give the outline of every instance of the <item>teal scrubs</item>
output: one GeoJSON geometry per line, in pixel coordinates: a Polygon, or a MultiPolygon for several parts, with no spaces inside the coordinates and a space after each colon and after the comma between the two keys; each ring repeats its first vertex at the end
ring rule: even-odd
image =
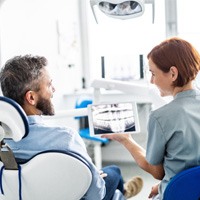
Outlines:
{"type": "Polygon", "coordinates": [[[200,165],[200,98],[200,91],[196,90],[189,90],[178,93],[171,102],[160,108],[152,112],[149,119],[148,126],[148,136],[146,156],[147,160],[150,164],[155,165],[163,164],[165,172],[165,175],[161,183],[159,190],[159,199],[161,200],[163,197],[163,193],[168,183],[172,177],[181,171],[194,166],[200,165]]]}

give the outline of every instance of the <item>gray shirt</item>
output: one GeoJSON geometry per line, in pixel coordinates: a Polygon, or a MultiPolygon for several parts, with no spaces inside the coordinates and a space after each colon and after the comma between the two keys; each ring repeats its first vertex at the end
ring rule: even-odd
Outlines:
{"type": "Polygon", "coordinates": [[[165,172],[165,175],[162,181],[159,189],[160,199],[162,199],[164,191],[168,183],[172,177],[181,171],[194,166],[200,165],[200,98],[200,92],[197,90],[189,90],[182,92],[178,93],[171,102],[164,106],[152,112],[149,119],[148,128],[148,139],[147,146],[146,157],[149,163],[153,165],[163,164],[165,172]]]}
{"type": "Polygon", "coordinates": [[[28,136],[18,142],[14,142],[13,140],[6,140],[6,141],[13,151],[15,155],[15,157],[24,159],[28,159],[40,152],[47,150],[55,150],[72,151],[82,155],[89,164],[92,172],[92,182],[84,198],[88,200],[95,199],[103,199],[106,191],[104,179],[99,175],[99,171],[92,162],[91,159],[87,153],[84,142],[78,133],[70,128],[63,127],[59,127],[47,126],[44,122],[42,117],[37,115],[32,116],[28,116],[29,126],[29,132],[28,136]]]}

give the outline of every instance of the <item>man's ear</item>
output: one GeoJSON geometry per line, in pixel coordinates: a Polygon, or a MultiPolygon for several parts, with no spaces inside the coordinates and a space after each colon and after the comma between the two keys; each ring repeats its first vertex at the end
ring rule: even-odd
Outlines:
{"type": "Polygon", "coordinates": [[[25,95],[25,99],[29,104],[34,105],[35,105],[37,100],[37,96],[35,92],[30,90],[31,91],[27,91],[25,95]]]}
{"type": "Polygon", "coordinates": [[[175,81],[177,79],[178,75],[178,69],[174,66],[173,65],[170,69],[171,76],[173,81],[175,81]]]}

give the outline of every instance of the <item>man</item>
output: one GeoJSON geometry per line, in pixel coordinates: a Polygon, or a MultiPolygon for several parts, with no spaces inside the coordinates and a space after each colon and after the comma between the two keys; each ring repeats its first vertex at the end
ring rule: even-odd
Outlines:
{"type": "Polygon", "coordinates": [[[42,115],[54,115],[54,108],[52,104],[51,99],[55,90],[54,86],[52,84],[52,80],[47,69],[47,59],[44,57],[26,55],[24,56],[17,56],[7,61],[3,69],[1,70],[0,77],[1,88],[4,96],[8,97],[16,101],[24,110],[28,117],[30,131],[27,137],[18,142],[8,140],[7,142],[13,151],[16,157],[23,159],[28,159],[40,152],[47,150],[60,150],[77,152],[85,158],[89,164],[92,170],[92,181],[91,185],[83,198],[90,200],[99,199],[110,200],[114,194],[115,190],[118,189],[128,198],[137,194],[141,189],[143,183],[141,177],[135,177],[126,183],[124,189],[123,181],[120,170],[117,166],[108,166],[104,168],[99,172],[88,155],[83,141],[77,132],[69,128],[47,126],[43,120],[42,115]]]}

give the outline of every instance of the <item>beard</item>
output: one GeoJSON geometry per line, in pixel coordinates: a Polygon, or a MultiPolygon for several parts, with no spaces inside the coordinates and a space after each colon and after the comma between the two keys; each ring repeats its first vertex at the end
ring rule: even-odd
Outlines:
{"type": "Polygon", "coordinates": [[[53,103],[52,105],[50,98],[49,100],[45,99],[44,98],[40,96],[37,103],[36,108],[40,110],[41,111],[43,115],[54,115],[55,113],[53,103]]]}

